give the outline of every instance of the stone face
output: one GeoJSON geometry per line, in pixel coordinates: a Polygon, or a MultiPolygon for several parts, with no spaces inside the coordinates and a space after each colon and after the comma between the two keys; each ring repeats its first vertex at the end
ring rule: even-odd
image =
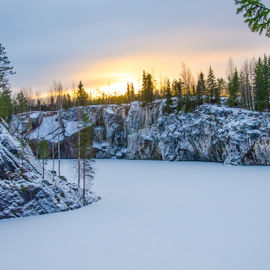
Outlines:
{"type": "MultiPolygon", "coordinates": [[[[254,112],[238,109],[208,105],[201,106],[191,113],[180,112],[176,114],[164,115],[161,110],[165,103],[161,99],[146,107],[141,107],[139,102],[123,105],[109,105],[89,106],[85,108],[89,115],[89,125],[94,126],[94,152],[96,158],[143,159],[158,159],[174,161],[210,161],[236,165],[270,165],[270,114],[254,112]]],[[[54,112],[41,113],[42,117],[32,112],[36,119],[41,119],[39,126],[33,125],[31,129],[22,128],[30,125],[31,119],[27,121],[25,115],[14,116],[11,122],[12,127],[20,126],[20,132],[34,142],[38,138],[48,140],[51,144],[56,142],[56,131],[58,126],[54,112]],[[49,131],[52,126],[56,127],[54,132],[49,131]]],[[[63,112],[61,127],[61,154],[63,158],[76,158],[77,152],[77,108],[72,108],[63,112]]]]}
{"type": "Polygon", "coordinates": [[[42,178],[42,169],[38,161],[37,161],[28,145],[21,143],[21,139],[18,134],[10,131],[6,123],[0,121],[0,210],[0,219],[50,213],[75,209],[91,203],[99,199],[95,194],[88,192],[84,201],[82,198],[82,190],[77,185],[69,183],[63,179],[56,177],[54,181],[51,172],[45,171],[44,181],[42,178]]]}

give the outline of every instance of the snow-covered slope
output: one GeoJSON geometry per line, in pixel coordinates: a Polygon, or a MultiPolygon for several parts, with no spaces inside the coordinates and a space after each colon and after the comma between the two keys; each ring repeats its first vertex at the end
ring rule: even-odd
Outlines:
{"type": "Polygon", "coordinates": [[[89,204],[99,199],[96,195],[90,192],[87,194],[85,202],[82,199],[82,191],[77,185],[69,183],[65,180],[57,178],[53,182],[52,174],[46,170],[44,180],[42,180],[42,169],[39,163],[35,158],[29,146],[22,144],[20,139],[16,134],[9,131],[7,126],[4,122],[0,123],[0,210],[0,219],[49,213],[69,210],[81,207],[85,204],[89,204]]]}
{"type": "MultiPolygon", "coordinates": [[[[124,105],[89,106],[84,109],[89,113],[89,125],[94,125],[94,149],[96,158],[143,159],[154,159],[188,161],[208,161],[223,162],[228,164],[265,165],[270,165],[270,114],[210,105],[201,106],[192,113],[179,112],[178,114],[164,115],[161,110],[165,101],[156,101],[150,106],[142,108],[138,102],[124,105]]],[[[37,140],[42,138],[47,140],[51,143],[56,142],[58,125],[56,112],[35,112],[26,117],[26,115],[14,116],[11,122],[12,126],[27,136],[31,141],[34,149],[37,140]]],[[[75,158],[77,153],[77,107],[63,112],[60,128],[62,144],[62,158],[75,158]]]]}

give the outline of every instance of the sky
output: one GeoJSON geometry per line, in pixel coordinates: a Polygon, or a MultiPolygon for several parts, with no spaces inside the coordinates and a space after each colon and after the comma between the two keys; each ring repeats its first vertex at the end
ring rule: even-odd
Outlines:
{"type": "Polygon", "coordinates": [[[217,76],[224,76],[228,60],[231,56],[235,63],[240,66],[245,59],[259,56],[270,52],[269,39],[264,36],[252,33],[243,21],[242,15],[236,15],[236,7],[233,0],[165,0],[116,0],[112,1],[106,0],[10,0],[1,2],[0,17],[0,41],[6,50],[16,72],[10,79],[12,88],[16,91],[22,88],[31,87],[34,92],[39,91],[43,93],[49,90],[54,80],[61,81],[64,87],[70,88],[81,80],[86,88],[97,88],[107,91],[123,91],[127,81],[137,84],[144,69],[154,74],[157,80],[167,77],[172,79],[179,77],[183,61],[191,70],[195,76],[201,71],[207,72],[211,64],[217,76]]]}

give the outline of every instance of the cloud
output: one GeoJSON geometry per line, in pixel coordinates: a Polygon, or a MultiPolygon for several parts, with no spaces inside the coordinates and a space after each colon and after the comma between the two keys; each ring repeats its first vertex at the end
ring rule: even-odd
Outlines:
{"type": "MultiPolygon", "coordinates": [[[[126,79],[138,77],[142,69],[155,70],[156,74],[170,77],[177,76],[181,62],[186,62],[196,72],[201,69],[206,70],[210,63],[216,68],[216,72],[221,75],[227,60],[231,56],[239,63],[246,57],[264,53],[268,48],[270,42],[267,38],[251,33],[244,23],[242,16],[236,16],[233,1],[215,0],[195,1],[169,0],[130,1],[118,0],[113,1],[105,0],[50,0],[44,1],[28,0],[23,1],[15,0],[4,2],[0,11],[0,24],[6,26],[1,29],[1,41],[7,48],[8,54],[17,72],[11,81],[14,88],[29,85],[46,92],[53,80],[60,80],[67,86],[81,79],[89,86],[97,87],[112,80],[111,74],[128,74],[126,79]]],[[[121,79],[115,75],[114,80],[121,79]]]]}

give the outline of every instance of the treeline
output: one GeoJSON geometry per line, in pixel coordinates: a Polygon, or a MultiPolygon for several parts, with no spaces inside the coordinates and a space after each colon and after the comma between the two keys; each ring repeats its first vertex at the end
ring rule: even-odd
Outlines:
{"type": "Polygon", "coordinates": [[[251,110],[266,111],[270,110],[269,98],[270,92],[270,57],[265,56],[251,61],[246,61],[240,70],[233,63],[230,59],[228,66],[227,78],[217,78],[211,65],[207,74],[201,72],[196,79],[188,67],[183,64],[179,78],[171,81],[167,79],[160,81],[155,80],[154,76],[150,73],[143,71],[140,90],[135,91],[133,83],[127,83],[127,89],[125,94],[119,95],[107,95],[104,93],[97,97],[92,97],[84,88],[81,81],[76,89],[71,93],[64,91],[61,83],[54,82],[49,96],[45,101],[38,98],[34,99],[27,98],[23,90],[19,92],[15,99],[11,100],[11,111],[14,113],[19,113],[31,110],[52,111],[58,110],[60,102],[62,108],[67,109],[72,107],[81,106],[105,104],[118,104],[129,103],[135,101],[140,101],[144,106],[157,99],[166,99],[164,113],[170,113],[176,110],[182,110],[185,112],[191,112],[198,106],[204,104],[220,104],[223,96],[223,103],[230,107],[239,107],[251,110]],[[173,97],[177,98],[177,107],[173,106],[173,97]]]}
{"type": "Polygon", "coordinates": [[[266,111],[270,111],[269,97],[270,93],[270,57],[266,55],[257,59],[250,60],[245,61],[241,68],[237,68],[230,59],[226,78],[217,78],[213,69],[211,66],[206,74],[202,72],[195,78],[188,67],[183,63],[179,78],[173,80],[165,79],[158,81],[154,78],[153,74],[143,71],[140,88],[135,90],[133,83],[127,83],[127,88],[125,93],[121,94],[107,95],[103,92],[98,96],[94,96],[85,90],[81,81],[76,88],[74,86],[72,91],[65,90],[60,82],[54,82],[50,88],[48,96],[42,99],[37,91],[34,98],[32,89],[22,89],[16,96],[12,98],[7,76],[14,74],[13,69],[6,55],[5,49],[0,43],[0,116],[8,121],[12,114],[33,111],[57,111],[60,107],[64,109],[81,106],[105,104],[118,104],[129,103],[135,101],[140,101],[144,106],[157,99],[167,99],[164,108],[164,113],[168,113],[181,110],[185,112],[191,112],[198,106],[202,104],[218,104],[222,103],[231,107],[241,107],[249,110],[266,111]],[[173,101],[173,97],[177,102],[177,106],[173,101]]]}

